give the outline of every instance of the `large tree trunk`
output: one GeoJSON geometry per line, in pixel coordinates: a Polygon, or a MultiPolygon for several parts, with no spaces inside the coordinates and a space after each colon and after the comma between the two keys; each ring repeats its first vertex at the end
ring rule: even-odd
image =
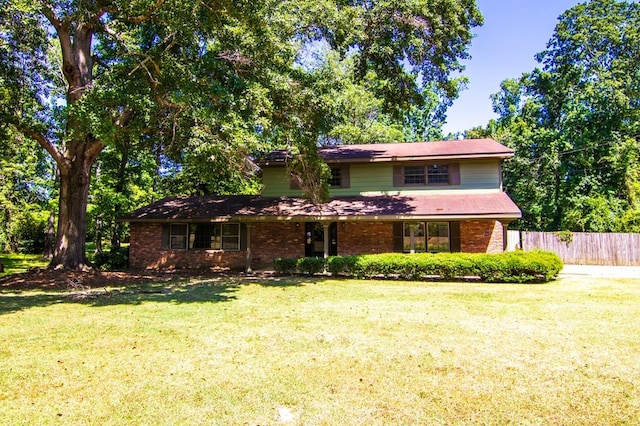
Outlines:
{"type": "Polygon", "coordinates": [[[91,174],[91,168],[103,146],[88,135],[84,140],[70,142],[64,167],[60,167],[60,191],[57,236],[57,241],[50,267],[54,268],[85,269],[89,267],[86,255],[86,215],[91,174]]]}
{"type": "MultiPolygon", "coordinates": [[[[85,118],[78,116],[70,109],[66,125],[66,140],[57,147],[43,135],[30,132],[36,139],[52,156],[57,163],[60,179],[60,189],[57,239],[50,267],[54,268],[85,269],[89,267],[85,252],[86,244],[86,215],[90,180],[92,167],[103,147],[102,143],[85,130],[82,122],[85,118]]],[[[69,109],[81,101],[87,90],[91,89],[93,82],[92,40],[94,27],[107,9],[102,9],[94,16],[84,17],[86,21],[75,22],[65,17],[61,18],[56,15],[57,10],[45,4],[42,11],[55,29],[59,38],[62,57],[62,73],[67,83],[66,101],[69,109]]]]}

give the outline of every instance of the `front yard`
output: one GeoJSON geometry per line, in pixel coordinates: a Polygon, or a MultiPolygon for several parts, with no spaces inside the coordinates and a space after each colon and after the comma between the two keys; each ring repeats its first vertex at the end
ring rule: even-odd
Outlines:
{"type": "Polygon", "coordinates": [[[356,424],[637,424],[640,420],[640,279],[563,278],[548,284],[522,285],[372,281],[290,278],[191,277],[133,286],[85,289],[82,285],[46,290],[0,289],[0,416],[6,424],[248,424],[356,424]]]}

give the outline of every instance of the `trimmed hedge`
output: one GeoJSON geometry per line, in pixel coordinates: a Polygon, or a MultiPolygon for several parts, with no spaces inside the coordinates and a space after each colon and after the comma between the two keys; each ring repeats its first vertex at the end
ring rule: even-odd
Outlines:
{"type": "Polygon", "coordinates": [[[311,275],[325,270],[336,276],[340,274],[362,279],[375,278],[395,278],[407,280],[441,279],[446,280],[464,280],[472,278],[486,282],[519,283],[547,282],[556,277],[563,267],[562,261],[555,253],[544,251],[517,251],[496,254],[443,253],[433,254],[428,253],[410,254],[391,253],[353,256],[335,256],[327,259],[317,258],[279,258],[274,263],[276,272],[289,274],[297,272],[311,275]]]}
{"type": "Polygon", "coordinates": [[[290,275],[296,273],[298,258],[278,258],[273,261],[274,268],[277,273],[290,275]]]}

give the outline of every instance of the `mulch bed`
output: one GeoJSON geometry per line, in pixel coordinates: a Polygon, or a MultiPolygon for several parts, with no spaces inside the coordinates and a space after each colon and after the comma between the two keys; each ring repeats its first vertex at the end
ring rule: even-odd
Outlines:
{"type": "Polygon", "coordinates": [[[195,277],[219,277],[230,273],[182,270],[176,271],[122,271],[116,272],[98,271],[80,272],[82,271],[55,270],[42,268],[32,270],[27,272],[0,277],[0,290],[31,290],[35,289],[48,290],[67,290],[76,287],[89,288],[112,287],[138,285],[148,283],[160,283],[195,277]]]}

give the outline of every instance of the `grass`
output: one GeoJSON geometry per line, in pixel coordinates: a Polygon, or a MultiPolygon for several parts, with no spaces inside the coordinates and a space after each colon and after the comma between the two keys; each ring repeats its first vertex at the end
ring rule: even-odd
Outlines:
{"type": "Polygon", "coordinates": [[[427,283],[290,278],[278,280],[244,280],[226,278],[76,293],[31,291],[0,293],[0,414],[5,424],[204,424],[213,425],[260,424],[348,425],[425,424],[550,424],[565,425],[638,424],[640,420],[640,280],[582,278],[563,278],[548,285],[510,285],[427,283]]]}
{"type": "MultiPolygon", "coordinates": [[[[11,253],[0,253],[0,261],[4,264],[5,273],[0,272],[0,276],[25,272],[32,267],[46,267],[49,263],[49,259],[44,258],[40,255],[11,253]]],[[[86,242],[87,250],[87,259],[91,262],[93,262],[95,258],[95,242],[86,242]]],[[[110,249],[110,244],[105,244],[103,248],[104,252],[110,249]]],[[[121,245],[125,248],[128,244],[121,245]]]]}
{"type": "Polygon", "coordinates": [[[24,272],[31,267],[46,267],[50,261],[44,258],[40,255],[20,254],[13,253],[15,254],[0,253],[0,262],[4,264],[4,273],[0,272],[0,276],[24,272]]]}

